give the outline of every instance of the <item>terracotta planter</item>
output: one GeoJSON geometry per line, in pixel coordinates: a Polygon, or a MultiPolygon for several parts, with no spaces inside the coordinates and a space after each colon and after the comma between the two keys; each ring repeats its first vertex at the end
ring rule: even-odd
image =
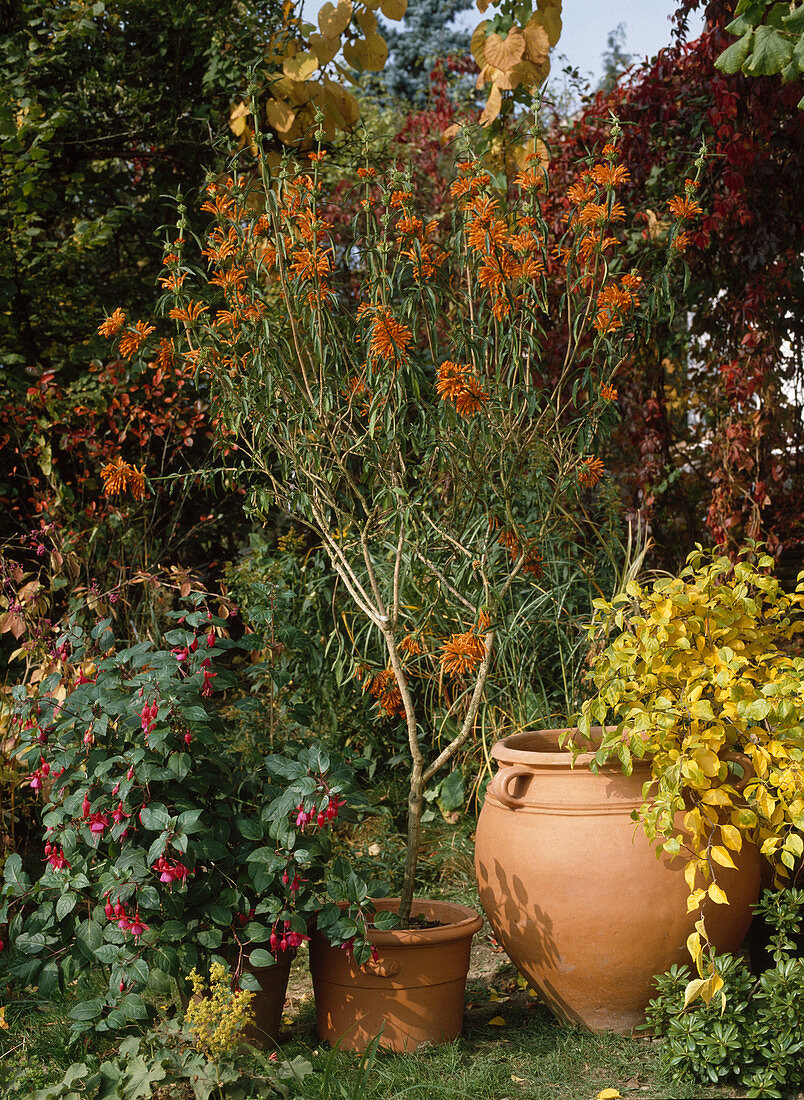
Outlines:
{"type": "MultiPolygon", "coordinates": [[[[515,734],[497,743],[491,753],[500,766],[488,787],[476,835],[476,869],[482,905],[499,940],[514,963],[559,1017],[584,1024],[590,1029],[628,1032],[644,1020],[643,1009],[654,994],[652,978],[675,964],[689,962],[685,944],[697,915],[686,915],[687,890],[682,861],[659,858],[630,813],[641,804],[641,789],[649,774],[649,763],[638,764],[629,778],[613,765],[592,773],[587,767],[592,755],[580,755],[573,769],[571,753],[559,751],[559,730],[515,734]]],[[[729,906],[710,904],[704,909],[709,936],[719,951],[733,952],[742,945],[759,891],[760,867],[757,848],[744,843],[736,871],[721,869],[717,880],[729,897],[729,906]]]]}
{"type": "MultiPolygon", "coordinates": [[[[315,996],[318,1032],[321,1038],[340,1048],[362,1051],[382,1029],[381,1046],[396,1051],[414,1051],[421,1045],[453,1041],[461,1034],[471,940],[483,923],[481,916],[468,907],[444,902],[422,900],[414,902],[413,915],[443,922],[434,928],[384,931],[372,930],[369,937],[379,953],[376,961],[359,966],[340,948],[331,946],[321,934],[313,934],[310,946],[310,960],[315,996]]],[[[399,898],[377,900],[377,909],[398,909],[399,898]]]]}
{"type": "MultiPolygon", "coordinates": [[[[275,964],[267,967],[256,967],[246,962],[243,969],[254,976],[260,982],[260,990],[254,992],[252,1004],[255,1022],[244,1031],[244,1039],[248,1042],[271,1050],[275,1049],[281,1026],[281,1020],[286,997],[290,970],[295,951],[280,952],[275,964]]],[[[236,964],[236,956],[226,953],[226,957],[232,967],[236,964]]]]}

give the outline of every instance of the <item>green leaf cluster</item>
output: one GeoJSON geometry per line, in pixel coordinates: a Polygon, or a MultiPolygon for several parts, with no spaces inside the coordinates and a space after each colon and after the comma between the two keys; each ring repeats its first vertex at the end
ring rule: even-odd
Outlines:
{"type": "MultiPolygon", "coordinates": [[[[729,74],[740,72],[750,77],[780,75],[783,82],[787,83],[801,79],[804,74],[804,4],[794,4],[769,0],[739,0],[735,12],[735,18],[725,29],[732,34],[738,36],[737,40],[720,55],[715,64],[720,71],[729,74]]],[[[804,110],[804,95],[797,106],[804,110]]]]}
{"type": "Polygon", "coordinates": [[[773,966],[768,966],[758,978],[752,975],[744,958],[727,955],[713,957],[715,967],[724,980],[725,1006],[721,1009],[721,998],[684,1008],[684,991],[690,976],[687,967],[675,967],[655,980],[658,994],[646,1008],[646,1025],[662,1038],[661,1059],[673,1078],[706,1085],[736,1083],[744,1097],[783,1097],[804,1084],[804,965],[795,936],[799,936],[804,905],[804,890],[785,890],[765,893],[755,909],[773,930],[773,966]]]}

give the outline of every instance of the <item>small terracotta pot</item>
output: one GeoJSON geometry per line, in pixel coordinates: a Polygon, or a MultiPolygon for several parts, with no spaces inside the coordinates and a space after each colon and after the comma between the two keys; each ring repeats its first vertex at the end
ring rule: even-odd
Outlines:
{"type": "MultiPolygon", "coordinates": [[[[644,1007],[655,994],[652,978],[675,964],[690,963],[685,944],[699,914],[686,914],[687,889],[683,860],[660,856],[630,815],[642,804],[642,786],[650,777],[649,761],[635,761],[631,777],[613,764],[590,771],[591,754],[580,754],[573,766],[572,754],[559,748],[560,729],[515,734],[497,743],[491,753],[500,766],[488,787],[476,834],[476,869],[481,903],[497,936],[510,958],[560,1018],[581,1023],[594,1031],[613,1030],[627,1033],[644,1021],[644,1007]]],[[[707,903],[703,910],[710,939],[719,952],[739,950],[749,926],[760,880],[759,854],[755,846],[745,843],[739,855],[734,854],[737,870],[719,868],[718,883],[730,898],[728,906],[707,903]]]]}
{"type": "MultiPolygon", "coordinates": [[[[286,997],[290,970],[295,951],[278,952],[277,961],[270,967],[254,967],[246,960],[243,967],[243,971],[253,975],[260,984],[260,990],[255,990],[252,1005],[254,1023],[244,1030],[244,1041],[274,1051],[280,1030],[282,1015],[286,997]]],[[[236,963],[236,956],[227,952],[225,956],[233,968],[236,963]]]]}
{"type": "MultiPolygon", "coordinates": [[[[378,951],[378,959],[359,967],[343,949],[331,946],[320,932],[313,934],[310,945],[310,961],[315,996],[318,1032],[322,1039],[343,1049],[362,1051],[382,1031],[380,1046],[395,1051],[413,1051],[422,1045],[451,1042],[461,1034],[466,984],[472,936],[482,927],[482,917],[469,907],[439,901],[415,900],[412,915],[443,923],[431,928],[403,930],[370,930],[369,938],[378,951]]],[[[377,900],[376,909],[397,911],[400,898],[377,900]]]]}

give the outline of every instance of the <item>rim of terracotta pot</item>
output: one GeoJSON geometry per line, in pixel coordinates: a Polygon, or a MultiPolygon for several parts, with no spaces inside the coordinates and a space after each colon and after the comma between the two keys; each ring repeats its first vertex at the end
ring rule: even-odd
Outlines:
{"type": "MultiPolygon", "coordinates": [[[[473,935],[482,927],[484,918],[475,910],[462,904],[431,899],[413,899],[412,916],[420,916],[445,922],[435,927],[420,929],[369,929],[370,942],[378,947],[412,947],[449,941],[473,935]]],[[[373,898],[373,905],[378,910],[398,910],[401,898],[373,898]]]]}
{"type": "MultiPolygon", "coordinates": [[[[570,749],[561,749],[558,739],[568,733],[577,732],[577,726],[551,729],[523,731],[501,739],[491,748],[491,756],[501,764],[533,764],[536,755],[540,767],[566,768],[570,767],[589,766],[595,759],[594,752],[582,752],[574,757],[570,749]]],[[[650,758],[633,758],[633,770],[650,767],[650,758]]],[[[611,770],[623,772],[619,762],[615,760],[600,766],[600,770],[611,770]]],[[[602,734],[603,727],[594,726],[589,730],[593,738],[602,734]]],[[[616,727],[605,727],[610,730],[616,727]]]]}

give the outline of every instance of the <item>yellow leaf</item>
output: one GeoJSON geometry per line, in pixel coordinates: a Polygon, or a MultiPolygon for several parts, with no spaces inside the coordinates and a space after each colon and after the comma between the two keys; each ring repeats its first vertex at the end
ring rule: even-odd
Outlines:
{"type": "Polygon", "coordinates": [[[606,1088],[598,1093],[595,1100],[616,1100],[621,1097],[621,1093],[616,1088],[606,1088]]]}
{"type": "Polygon", "coordinates": [[[377,28],[377,18],[373,11],[365,10],[357,13],[355,18],[364,35],[368,36],[376,32],[377,28]]]}
{"type": "Polygon", "coordinates": [[[684,872],[685,880],[689,889],[693,891],[697,872],[697,866],[695,862],[690,862],[685,865],[684,872]]]}
{"type": "Polygon", "coordinates": [[[692,979],[687,985],[685,989],[684,1004],[685,1009],[701,994],[701,991],[705,984],[705,979],[692,979]]]}
{"type": "Polygon", "coordinates": [[[326,38],[319,34],[310,34],[310,42],[312,49],[316,56],[320,65],[325,65],[334,59],[340,48],[340,39],[338,36],[326,38]]]}
{"type": "Polygon", "coordinates": [[[405,15],[408,5],[408,0],[380,0],[380,8],[387,19],[395,21],[401,20],[405,15]]]}
{"type": "Polygon", "coordinates": [[[555,46],[559,39],[562,28],[562,23],[560,9],[560,4],[558,7],[550,6],[544,6],[540,3],[538,12],[536,17],[542,23],[548,36],[550,47],[555,46]]]}
{"type": "Polygon", "coordinates": [[[706,749],[695,752],[694,759],[696,763],[707,778],[714,778],[719,774],[720,766],[720,760],[716,753],[711,750],[706,749]]]}
{"type": "Polygon", "coordinates": [[[489,23],[489,20],[482,20],[475,29],[470,40],[470,48],[479,68],[482,70],[485,66],[485,53],[486,29],[489,23]]]}
{"type": "Polygon", "coordinates": [[[715,903],[724,905],[728,904],[728,899],[724,891],[714,883],[711,883],[708,888],[707,892],[710,899],[715,903]]]}
{"type": "Polygon", "coordinates": [[[485,12],[489,6],[492,0],[476,0],[476,6],[478,10],[481,14],[485,12]]]}
{"type": "Polygon", "coordinates": [[[504,38],[494,32],[486,38],[484,52],[486,64],[491,65],[505,73],[510,72],[522,58],[524,53],[526,44],[523,32],[514,26],[504,38]]]}
{"type": "Polygon", "coordinates": [[[721,806],[726,806],[732,804],[729,797],[721,788],[711,788],[703,793],[701,797],[702,802],[708,805],[721,806]]]}
{"type": "Polygon", "coordinates": [[[500,1027],[501,1026],[506,1026],[506,1022],[504,1018],[500,1016],[496,1016],[491,1019],[487,1022],[491,1025],[500,1027]]]}
{"type": "Polygon", "coordinates": [[[724,980],[719,974],[715,973],[704,982],[700,990],[700,994],[705,1003],[709,1004],[715,994],[721,990],[724,984],[724,980]]]}
{"type": "Polygon", "coordinates": [[[502,101],[500,89],[496,85],[492,85],[487,103],[482,112],[479,120],[481,125],[488,125],[499,115],[502,105],[502,101]]]}
{"type": "Polygon", "coordinates": [[[386,41],[377,33],[369,35],[366,39],[357,41],[351,44],[345,44],[343,48],[343,55],[348,64],[358,71],[379,71],[383,68],[388,55],[388,49],[386,41]]]}
{"type": "Polygon", "coordinates": [[[278,133],[285,133],[290,130],[296,118],[296,113],[285,101],[274,99],[269,99],[266,103],[265,110],[266,116],[269,123],[278,133]]]}
{"type": "Polygon", "coordinates": [[[702,951],[702,945],[700,936],[698,932],[692,932],[687,939],[687,949],[697,970],[699,967],[699,962],[702,951]]]}
{"type": "Polygon", "coordinates": [[[740,831],[732,825],[726,824],[720,825],[721,837],[724,844],[733,851],[741,851],[743,840],[740,831]]]}
{"type": "Polygon", "coordinates": [[[318,14],[318,22],[321,33],[326,38],[340,36],[349,24],[352,12],[352,5],[351,0],[339,0],[337,8],[330,2],[325,3],[318,14]]]}
{"type": "Polygon", "coordinates": [[[286,58],[283,63],[283,72],[289,79],[300,82],[306,81],[316,70],[319,66],[319,57],[312,51],[297,53],[294,57],[286,58]]]}
{"type": "Polygon", "coordinates": [[[7,1030],[9,1029],[9,1024],[5,1017],[6,1008],[4,1006],[0,1008],[0,1029],[7,1030]]]}
{"type": "Polygon", "coordinates": [[[524,27],[523,32],[526,44],[525,51],[526,58],[533,63],[540,64],[548,60],[550,43],[547,31],[538,16],[533,14],[524,27]]]}
{"type": "Polygon", "coordinates": [[[719,846],[713,846],[711,853],[712,859],[719,864],[724,867],[736,869],[736,866],[731,856],[725,847],[719,846]]]}

